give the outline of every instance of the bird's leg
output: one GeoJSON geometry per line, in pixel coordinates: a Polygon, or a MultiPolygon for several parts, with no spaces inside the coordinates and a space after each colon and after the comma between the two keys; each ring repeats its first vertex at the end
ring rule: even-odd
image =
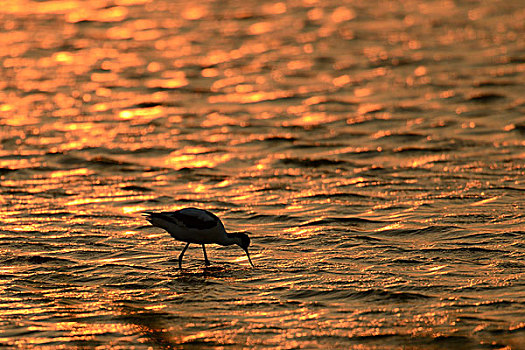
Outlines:
{"type": "Polygon", "coordinates": [[[205,251],[205,246],[203,243],[202,246],[205,260],[205,264],[206,266],[210,266],[211,265],[207,257],[206,250],[205,251]]]}
{"type": "Polygon", "coordinates": [[[182,269],[182,259],[184,254],[188,247],[189,247],[190,243],[187,243],[186,245],[180,254],[178,258],[179,264],[179,269],[182,269]]]}

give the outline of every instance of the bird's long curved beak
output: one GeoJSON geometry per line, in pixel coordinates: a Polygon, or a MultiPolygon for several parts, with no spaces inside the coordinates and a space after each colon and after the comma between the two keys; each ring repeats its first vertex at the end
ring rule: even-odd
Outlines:
{"type": "Polygon", "coordinates": [[[248,249],[245,249],[245,251],[247,255],[249,261],[252,267],[255,268],[254,264],[252,262],[249,254],[248,249]]]}

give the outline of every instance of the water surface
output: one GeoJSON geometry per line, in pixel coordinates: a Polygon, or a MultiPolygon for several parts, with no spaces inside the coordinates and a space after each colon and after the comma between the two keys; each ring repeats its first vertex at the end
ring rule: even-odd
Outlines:
{"type": "Polygon", "coordinates": [[[519,1],[252,1],[203,1],[196,5],[181,1],[116,0],[112,1],[26,1],[3,2],[0,8],[0,181],[2,226],[0,230],[0,345],[18,348],[223,348],[522,349],[525,342],[525,217],[524,212],[525,135],[525,6],[519,1]],[[208,247],[212,268],[204,268],[201,247],[189,246],[181,272],[176,259],[183,245],[161,230],[150,226],[139,214],[146,210],[173,210],[190,206],[208,209],[223,219],[227,229],[252,231],[251,256],[257,268],[252,270],[239,247],[208,247]]]}

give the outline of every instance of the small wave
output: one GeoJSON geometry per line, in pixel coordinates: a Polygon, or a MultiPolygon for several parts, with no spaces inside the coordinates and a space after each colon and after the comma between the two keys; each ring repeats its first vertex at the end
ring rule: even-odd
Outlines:
{"type": "MultiPolygon", "coordinates": [[[[420,342],[424,344],[433,344],[428,348],[453,349],[480,349],[480,344],[476,339],[470,338],[466,336],[456,335],[439,335],[431,338],[427,337],[416,337],[410,342],[416,344],[420,342]]],[[[486,346],[485,349],[493,349],[493,346],[486,346]]]]}
{"type": "Polygon", "coordinates": [[[128,166],[133,164],[131,163],[125,162],[104,156],[95,156],[90,159],[89,162],[96,165],[102,165],[106,166],[110,165],[117,165],[119,166],[126,165],[128,166]]]}
{"type": "Polygon", "coordinates": [[[293,142],[299,140],[295,137],[291,136],[276,136],[270,135],[265,137],[260,141],[269,142],[293,142]]]}
{"type": "Polygon", "coordinates": [[[478,93],[471,94],[473,95],[467,97],[467,101],[472,102],[485,103],[489,103],[503,99],[506,96],[497,93],[489,92],[478,92],[478,93]]]}
{"type": "Polygon", "coordinates": [[[423,139],[427,137],[427,136],[428,135],[415,133],[406,132],[404,133],[390,133],[382,135],[376,139],[384,139],[393,140],[393,139],[401,141],[415,141],[423,139]]]}
{"type": "Polygon", "coordinates": [[[423,228],[415,229],[392,229],[380,231],[377,231],[378,234],[392,236],[420,235],[435,234],[440,234],[449,233],[460,229],[456,226],[440,225],[434,225],[432,226],[428,226],[423,228]]]}
{"type": "Polygon", "coordinates": [[[272,215],[262,214],[259,214],[255,215],[251,215],[251,216],[247,218],[247,220],[252,221],[265,223],[284,222],[297,222],[298,218],[292,216],[286,215],[272,215]]]}
{"type": "Polygon", "coordinates": [[[0,175],[3,175],[17,170],[19,169],[14,169],[2,167],[0,169],[0,175]]]}
{"type": "Polygon", "coordinates": [[[317,220],[310,221],[306,223],[300,225],[301,227],[308,226],[314,226],[332,224],[336,223],[343,224],[377,224],[383,222],[379,221],[368,219],[353,217],[331,217],[329,218],[325,218],[317,220]]]}
{"type": "Polygon", "coordinates": [[[398,259],[394,259],[389,263],[394,264],[403,265],[420,266],[426,263],[425,261],[417,259],[411,258],[396,258],[398,259]]]}
{"type": "Polygon", "coordinates": [[[517,83],[513,81],[509,80],[483,80],[485,81],[480,81],[475,83],[474,86],[479,87],[498,87],[509,86],[513,86],[517,85],[517,83]]]}
{"type": "Polygon", "coordinates": [[[22,256],[10,258],[3,261],[4,264],[62,264],[66,263],[69,264],[73,264],[74,262],[70,260],[62,258],[52,257],[46,256],[34,255],[29,257],[25,256],[22,256]]]}
{"type": "Polygon", "coordinates": [[[365,198],[369,198],[371,197],[365,195],[354,193],[323,193],[319,194],[315,194],[301,197],[299,198],[308,199],[326,199],[345,198],[361,198],[359,199],[365,198]]]}
{"type": "Polygon", "coordinates": [[[321,159],[297,158],[285,158],[280,160],[281,163],[288,166],[294,166],[310,168],[326,167],[345,165],[350,166],[351,164],[349,162],[341,160],[321,159]]]}
{"type": "Polygon", "coordinates": [[[302,290],[298,290],[288,293],[288,297],[292,298],[307,299],[316,299],[328,301],[351,299],[355,299],[371,301],[391,301],[404,302],[413,300],[428,299],[434,298],[420,293],[410,292],[398,292],[381,289],[372,289],[361,291],[342,289],[332,289],[328,290],[314,289],[306,289],[302,290]]]}
{"type": "MultiPolygon", "coordinates": [[[[497,309],[509,309],[513,307],[520,308],[524,306],[525,302],[521,302],[516,300],[500,299],[491,300],[479,301],[479,299],[471,299],[469,298],[462,302],[455,305],[456,307],[482,309],[480,308],[497,309]]],[[[480,322],[487,321],[487,318],[480,316],[469,315],[471,316],[461,316],[460,318],[463,320],[468,320],[476,322],[480,322]]],[[[499,289],[501,288],[483,288],[468,287],[460,289],[463,291],[468,290],[482,290],[486,292],[490,290],[499,289]]]]}
{"type": "Polygon", "coordinates": [[[518,123],[514,125],[515,130],[516,130],[521,133],[525,133],[525,123],[518,123]]]}
{"type": "MultiPolygon", "coordinates": [[[[349,239],[362,241],[371,242],[381,242],[382,240],[377,238],[365,235],[352,235],[348,237],[349,239]]],[[[344,242],[340,244],[339,247],[341,247],[345,246],[346,242],[344,242]]],[[[354,246],[353,242],[350,246],[354,246]]]]}
{"type": "MultiPolygon", "coordinates": [[[[58,217],[62,218],[63,217],[72,216],[73,214],[69,212],[63,211],[44,211],[42,212],[35,212],[31,213],[30,217],[58,217]]],[[[72,196],[72,194],[63,193],[59,192],[56,196],[60,195],[65,197],[68,196],[72,196]]],[[[46,193],[48,192],[47,190],[46,193]]]]}
{"type": "Polygon", "coordinates": [[[356,293],[356,297],[375,300],[379,301],[383,300],[387,301],[392,300],[403,302],[406,301],[422,299],[432,299],[433,297],[419,293],[411,292],[398,292],[380,289],[372,289],[363,291],[356,293]]]}
{"type": "Polygon", "coordinates": [[[139,192],[150,192],[153,190],[151,189],[146,187],[135,185],[131,185],[127,186],[121,187],[122,190],[132,191],[139,192]]]}
{"type": "Polygon", "coordinates": [[[518,261],[503,261],[495,263],[495,266],[507,269],[525,269],[525,263],[518,261]]]}
{"type": "MultiPolygon", "coordinates": [[[[432,147],[410,146],[402,146],[397,148],[396,148],[392,151],[395,153],[407,154],[420,153],[436,153],[440,154],[445,152],[449,152],[455,150],[451,147],[441,146],[432,147]]],[[[441,162],[445,161],[444,160],[440,158],[432,162],[434,163],[441,162]]]]}
{"type": "Polygon", "coordinates": [[[132,150],[126,151],[125,152],[125,153],[130,154],[148,154],[152,153],[158,156],[159,155],[169,154],[169,153],[173,152],[173,149],[159,146],[153,147],[154,146],[150,146],[146,147],[140,147],[132,150]]]}
{"type": "Polygon", "coordinates": [[[154,102],[142,102],[133,105],[129,107],[132,108],[150,108],[160,106],[164,105],[162,104],[164,103],[154,102]]]}
{"type": "Polygon", "coordinates": [[[452,253],[456,254],[457,253],[493,253],[498,254],[503,253],[507,253],[506,251],[498,249],[492,249],[480,247],[460,247],[458,248],[423,248],[422,251],[427,252],[432,252],[449,254],[452,253]]]}

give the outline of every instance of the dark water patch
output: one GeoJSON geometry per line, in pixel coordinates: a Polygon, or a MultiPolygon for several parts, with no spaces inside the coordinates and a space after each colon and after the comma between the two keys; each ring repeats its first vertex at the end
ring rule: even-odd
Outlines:
{"type": "Polygon", "coordinates": [[[322,105],[331,104],[345,106],[343,107],[355,106],[359,104],[358,102],[350,99],[338,98],[327,96],[327,97],[319,99],[319,102],[314,104],[322,105]]]}
{"type": "Polygon", "coordinates": [[[502,346],[494,342],[494,344],[487,343],[483,344],[477,339],[466,336],[458,335],[438,335],[433,337],[426,337],[416,336],[411,339],[410,346],[420,346],[424,349],[448,349],[452,350],[475,349],[496,349],[502,346]]]}
{"type": "Polygon", "coordinates": [[[524,269],[525,271],[525,262],[515,261],[499,261],[495,263],[495,266],[498,267],[506,269],[524,269]]]}
{"type": "MultiPolygon", "coordinates": [[[[43,212],[32,213],[28,215],[31,217],[49,217],[47,218],[60,217],[60,218],[67,217],[75,215],[74,214],[70,212],[62,211],[45,211],[43,212]]],[[[70,196],[74,194],[68,194],[65,196],[70,196]]]]}
{"type": "Polygon", "coordinates": [[[380,242],[383,240],[381,239],[365,235],[360,235],[352,234],[348,236],[349,239],[361,241],[372,242],[380,242]]]}
{"type": "Polygon", "coordinates": [[[249,215],[246,219],[250,221],[252,221],[264,223],[272,223],[293,222],[299,222],[300,220],[301,219],[293,216],[285,215],[279,215],[257,214],[251,214],[253,215],[249,215]]]}
{"type": "Polygon", "coordinates": [[[375,224],[381,223],[383,222],[374,220],[355,217],[330,217],[328,218],[318,219],[304,223],[300,225],[301,227],[308,226],[319,226],[333,224],[348,224],[352,225],[375,224]]]}
{"type": "Polygon", "coordinates": [[[276,136],[265,135],[260,138],[251,140],[247,140],[246,142],[242,142],[240,145],[248,147],[264,147],[266,151],[276,152],[281,148],[293,148],[297,147],[293,144],[296,142],[296,137],[276,136]]]}
{"type": "Polygon", "coordinates": [[[37,163],[33,166],[29,166],[14,170],[18,170],[17,174],[35,174],[46,173],[58,170],[58,168],[50,165],[42,165],[37,163]]]}
{"type": "Polygon", "coordinates": [[[124,167],[122,166],[129,167],[134,166],[136,165],[132,163],[119,160],[105,156],[95,156],[87,160],[88,164],[98,166],[104,166],[104,167],[108,166],[110,167],[117,166],[124,167]]]}
{"type": "Polygon", "coordinates": [[[142,103],[138,103],[130,107],[133,108],[150,108],[164,105],[164,103],[154,102],[140,102],[142,103]]]}
{"type": "Polygon", "coordinates": [[[490,254],[492,255],[497,254],[499,255],[503,253],[508,255],[508,252],[503,250],[497,249],[492,249],[480,247],[463,247],[459,248],[423,248],[422,251],[426,252],[430,252],[441,253],[449,255],[452,253],[465,254],[490,254]]]}
{"type": "Polygon", "coordinates": [[[523,192],[525,191],[525,187],[518,187],[506,185],[506,186],[497,187],[497,186],[492,189],[496,189],[506,191],[510,191],[523,192]]]}
{"type": "MultiPolygon", "coordinates": [[[[120,277],[118,278],[106,278],[105,281],[102,285],[106,288],[113,289],[111,290],[116,290],[135,291],[136,294],[145,293],[150,290],[156,290],[157,286],[147,282],[150,282],[143,280],[141,281],[130,281],[125,277],[120,277]]],[[[108,265],[103,265],[106,267],[108,265]]]]}
{"type": "Polygon", "coordinates": [[[420,140],[426,138],[427,136],[426,134],[412,133],[407,132],[405,133],[389,133],[382,136],[377,139],[399,140],[399,142],[408,142],[420,140]]]}
{"type": "Polygon", "coordinates": [[[213,171],[213,168],[211,168],[207,166],[186,167],[177,168],[175,165],[174,169],[178,172],[190,174],[194,174],[199,172],[200,171],[207,170],[211,172],[213,171]]]}
{"type": "Polygon", "coordinates": [[[273,136],[269,135],[271,136],[266,136],[260,141],[267,142],[294,142],[298,140],[298,138],[293,136],[273,136]]]}
{"type": "MultiPolygon", "coordinates": [[[[334,241],[329,243],[334,246],[338,249],[346,249],[341,251],[346,253],[355,249],[370,249],[370,247],[379,242],[375,240],[371,237],[365,236],[356,236],[350,235],[342,242],[340,242],[340,237],[338,242],[338,238],[334,238],[334,241]]],[[[342,256],[335,256],[331,259],[336,260],[347,261],[348,257],[346,255],[342,256]]],[[[357,257],[352,257],[353,259],[357,257]]]]}
{"type": "Polygon", "coordinates": [[[338,198],[347,199],[355,198],[360,199],[369,198],[369,196],[361,194],[355,193],[340,193],[339,192],[335,193],[317,194],[305,196],[299,198],[306,199],[314,200],[316,199],[320,200],[327,199],[340,199],[338,198]]]}
{"type": "Polygon", "coordinates": [[[298,150],[308,150],[312,149],[319,150],[323,149],[334,148],[336,149],[340,147],[344,147],[344,144],[338,144],[333,142],[326,142],[314,141],[316,142],[306,143],[294,143],[293,148],[291,149],[298,150]]]}
{"type": "Polygon", "coordinates": [[[27,237],[38,237],[42,235],[42,232],[38,230],[30,229],[22,231],[21,231],[2,229],[0,232],[0,234],[1,232],[0,239],[7,239],[20,240],[27,239],[27,237]]]}
{"type": "MultiPolygon", "coordinates": [[[[423,153],[446,153],[454,150],[454,148],[445,146],[428,147],[418,146],[404,146],[393,149],[394,153],[406,154],[423,153]]],[[[437,159],[430,162],[433,163],[442,163],[447,161],[442,159],[437,159]]]]}
{"type": "Polygon", "coordinates": [[[68,264],[68,265],[75,264],[77,263],[67,259],[47,256],[34,255],[29,257],[25,256],[14,257],[3,261],[3,263],[8,265],[27,264],[33,265],[54,264],[61,264],[59,265],[68,264]]]}
{"type": "Polygon", "coordinates": [[[413,258],[394,258],[388,263],[392,264],[401,265],[417,266],[421,266],[429,263],[429,262],[424,260],[413,258]]]}
{"type": "Polygon", "coordinates": [[[191,339],[181,342],[184,346],[194,346],[197,348],[215,348],[227,346],[229,345],[225,344],[224,343],[224,342],[212,340],[195,338],[191,339]]]}
{"type": "Polygon", "coordinates": [[[510,80],[484,80],[473,83],[473,86],[478,87],[499,87],[514,86],[518,84],[514,81],[510,80]]]}
{"type": "Polygon", "coordinates": [[[520,56],[516,55],[516,56],[513,55],[508,57],[509,63],[516,63],[520,64],[521,63],[525,63],[525,54],[524,56],[520,56]]]}
{"type": "Polygon", "coordinates": [[[156,156],[164,155],[169,154],[174,151],[172,150],[174,149],[159,146],[153,147],[149,146],[147,147],[143,147],[132,149],[134,150],[123,149],[118,152],[118,154],[132,155],[133,154],[137,155],[146,154],[153,154],[156,156]]]}
{"type": "Polygon", "coordinates": [[[86,276],[88,275],[82,275],[80,276],[67,276],[68,278],[67,277],[68,282],[72,283],[76,283],[88,286],[91,286],[100,287],[112,282],[113,278],[109,276],[95,275],[86,276]]]}
{"type": "Polygon", "coordinates": [[[350,340],[368,343],[377,341],[382,343],[387,342],[391,344],[394,340],[400,336],[396,334],[392,331],[390,332],[386,332],[381,334],[365,335],[352,336],[351,335],[350,340]]]}
{"type": "Polygon", "coordinates": [[[396,112],[407,113],[405,112],[416,113],[427,112],[427,109],[423,107],[415,105],[397,105],[392,107],[392,111],[395,113],[396,112]]]}
{"type": "Polygon", "coordinates": [[[342,289],[334,289],[326,290],[311,288],[292,291],[286,293],[287,298],[309,299],[313,299],[325,301],[343,301],[347,299],[352,300],[361,300],[379,302],[406,302],[416,300],[425,300],[434,298],[420,293],[408,292],[398,292],[381,289],[372,289],[361,291],[342,289]]]}
{"type": "MultiPolygon", "coordinates": [[[[219,263],[215,263],[211,266],[205,267],[203,262],[194,263],[190,262],[184,265],[182,270],[178,270],[178,260],[173,258],[173,269],[170,284],[173,288],[177,289],[177,284],[193,286],[205,285],[208,286],[220,286],[224,283],[220,280],[224,278],[239,277],[254,272],[237,264],[230,263],[223,261],[219,263]]],[[[203,259],[200,256],[199,259],[203,259]]]]}
{"type": "Polygon", "coordinates": [[[0,176],[10,173],[17,171],[18,169],[7,168],[5,167],[0,167],[0,176]]]}
{"type": "MultiPolygon", "coordinates": [[[[147,89],[149,93],[154,93],[161,92],[159,93],[166,92],[181,91],[181,92],[185,90],[181,87],[163,87],[157,86],[159,87],[145,87],[145,89],[147,89]]],[[[186,92],[192,92],[187,89],[186,88],[186,92]]]]}
{"type": "MultiPolygon", "coordinates": [[[[71,342],[72,347],[79,349],[93,349],[99,347],[100,347],[104,344],[104,340],[86,339],[72,339],[71,342]]],[[[110,337],[116,335],[112,332],[107,332],[99,333],[101,332],[96,332],[97,336],[104,337],[110,337]]],[[[50,346],[59,346],[61,342],[55,342],[50,346]]],[[[88,335],[89,334],[84,335],[87,337],[88,335]]]]}
{"type": "Polygon", "coordinates": [[[1,191],[6,195],[14,195],[22,197],[29,196],[33,195],[31,194],[33,193],[17,189],[9,189],[1,191]]]}
{"type": "Polygon", "coordinates": [[[51,155],[55,157],[58,156],[57,163],[67,165],[75,166],[79,166],[86,163],[86,159],[82,157],[67,153],[57,152],[53,153],[49,153],[48,155],[51,155]]]}
{"type": "Polygon", "coordinates": [[[408,236],[412,235],[416,236],[423,235],[435,234],[439,235],[449,233],[460,230],[460,228],[456,226],[436,225],[432,226],[429,226],[417,229],[392,229],[380,231],[375,234],[383,236],[408,236]]]}
{"type": "Polygon", "coordinates": [[[350,162],[342,160],[320,159],[296,158],[285,158],[278,161],[285,166],[289,166],[303,168],[311,168],[330,167],[353,166],[350,162]]]}
{"type": "Polygon", "coordinates": [[[150,192],[153,190],[151,189],[143,186],[133,185],[126,185],[128,186],[121,187],[121,189],[129,191],[140,192],[150,192]]]}
{"type": "Polygon", "coordinates": [[[505,98],[506,96],[497,93],[491,92],[477,92],[467,97],[467,101],[479,103],[492,103],[496,101],[498,101],[505,98]]]}
{"type": "MultiPolygon", "coordinates": [[[[445,238],[448,240],[454,240],[460,242],[472,241],[473,240],[484,242],[490,242],[496,240],[507,240],[515,238],[521,235],[511,232],[501,233],[496,234],[487,232],[485,233],[474,233],[460,234],[452,236],[445,238]]],[[[466,243],[469,244],[471,243],[466,243]]]]}
{"type": "Polygon", "coordinates": [[[514,129],[522,134],[525,134],[525,123],[517,123],[514,125],[514,129]]]}
{"type": "MultiPolygon", "coordinates": [[[[475,213],[477,214],[469,213],[463,214],[448,214],[442,219],[445,221],[455,223],[459,225],[478,223],[484,223],[492,221],[495,219],[495,216],[489,214],[475,213]]],[[[461,200],[465,200],[466,198],[459,197],[451,198],[455,196],[447,196],[446,199],[453,200],[451,199],[461,200]]],[[[474,198],[475,200],[479,200],[479,198],[474,198]]]]}
{"type": "Polygon", "coordinates": [[[255,310],[261,309],[262,310],[266,310],[270,308],[282,309],[285,310],[294,309],[300,306],[305,304],[297,301],[289,300],[291,301],[273,300],[275,301],[257,302],[249,302],[243,303],[243,308],[255,310]]]}
{"type": "Polygon", "coordinates": [[[74,192],[69,192],[61,188],[55,188],[57,189],[52,189],[41,191],[43,192],[35,193],[35,196],[46,198],[51,198],[70,197],[76,195],[74,192]]]}
{"type": "Polygon", "coordinates": [[[266,236],[262,236],[256,235],[258,236],[251,236],[251,237],[256,239],[257,244],[263,246],[267,244],[272,244],[270,245],[282,243],[284,244],[285,242],[288,243],[289,239],[283,237],[270,235],[266,236]]]}

